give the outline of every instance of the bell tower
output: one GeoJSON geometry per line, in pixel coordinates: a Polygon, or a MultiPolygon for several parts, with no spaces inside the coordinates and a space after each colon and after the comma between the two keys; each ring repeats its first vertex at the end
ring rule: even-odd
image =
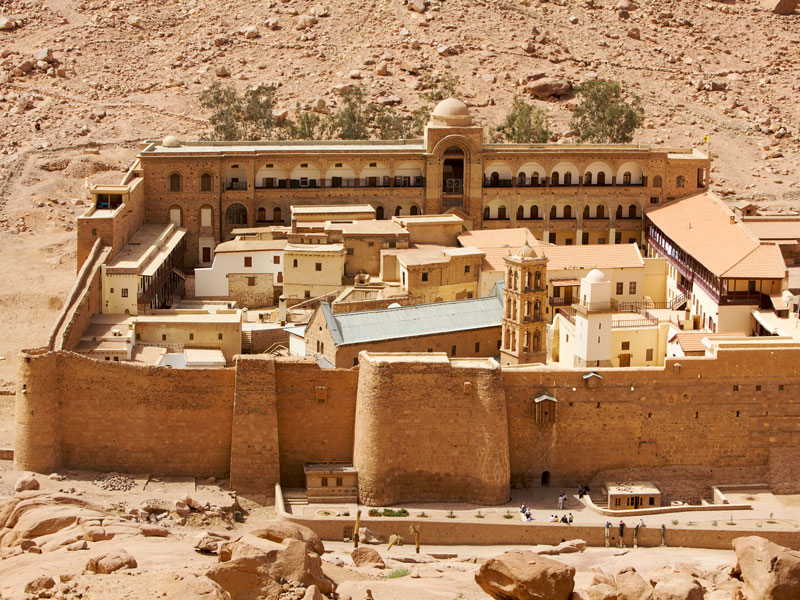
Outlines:
{"type": "Polygon", "coordinates": [[[537,257],[533,249],[526,242],[515,254],[504,257],[506,268],[504,291],[504,308],[502,324],[501,365],[508,365],[546,362],[546,322],[545,318],[546,294],[546,257],[537,257]]]}

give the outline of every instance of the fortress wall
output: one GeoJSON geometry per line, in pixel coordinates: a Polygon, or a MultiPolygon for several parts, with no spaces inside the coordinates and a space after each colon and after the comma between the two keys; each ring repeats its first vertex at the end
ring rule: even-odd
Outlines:
{"type": "Polygon", "coordinates": [[[303,463],[310,461],[335,461],[352,462],[353,454],[356,396],[359,374],[357,370],[331,369],[320,369],[314,362],[278,359],[275,363],[277,386],[278,412],[278,427],[280,442],[280,482],[285,487],[305,487],[303,463]]]}
{"type": "Polygon", "coordinates": [[[366,505],[388,505],[407,501],[466,502],[497,505],[509,499],[508,425],[501,370],[485,360],[451,362],[443,354],[418,355],[408,358],[401,355],[373,355],[361,353],[355,425],[354,463],[359,472],[359,497],[366,505]],[[453,368],[450,364],[461,364],[461,368],[453,368]]]}
{"type": "Polygon", "coordinates": [[[542,471],[549,471],[553,485],[591,482],[596,489],[607,479],[653,479],[667,494],[687,499],[707,494],[710,483],[768,483],[777,489],[797,491],[800,456],[800,406],[793,402],[800,387],[793,367],[800,358],[800,350],[720,350],[718,359],[697,358],[669,360],[665,369],[595,370],[604,378],[595,389],[587,387],[583,371],[549,372],[543,369],[505,369],[504,379],[508,403],[512,483],[540,484],[542,471]],[[556,421],[551,425],[538,425],[532,420],[533,398],[544,392],[558,398],[556,421]]]}
{"type": "Polygon", "coordinates": [[[58,400],[57,377],[58,354],[45,349],[24,351],[19,355],[17,385],[15,400],[15,468],[20,470],[49,473],[59,468],[62,463],[60,413],[58,400]]]}
{"type": "Polygon", "coordinates": [[[236,375],[230,452],[230,465],[231,487],[241,493],[261,502],[270,502],[274,499],[271,493],[280,476],[278,456],[279,450],[275,361],[270,357],[236,356],[236,375]]]}
{"type": "MultiPolygon", "coordinates": [[[[111,470],[168,475],[226,478],[229,472],[231,447],[231,424],[235,373],[233,369],[192,369],[180,370],[97,361],[67,352],[57,354],[57,374],[50,390],[57,395],[64,467],[106,471],[111,470]]],[[[39,369],[38,377],[45,372],[39,369]]]]}

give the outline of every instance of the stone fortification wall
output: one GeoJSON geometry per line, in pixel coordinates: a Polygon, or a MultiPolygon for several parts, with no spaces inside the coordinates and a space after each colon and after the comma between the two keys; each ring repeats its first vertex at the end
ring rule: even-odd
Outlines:
{"type": "Polygon", "coordinates": [[[278,427],[280,443],[280,482],[287,487],[305,487],[303,461],[336,461],[351,462],[353,457],[355,406],[359,374],[357,370],[320,369],[314,362],[307,360],[301,361],[280,360],[275,362],[278,396],[278,427]]]}
{"type": "Polygon", "coordinates": [[[361,502],[370,505],[384,505],[410,501],[472,502],[482,504],[500,504],[509,499],[508,423],[501,371],[498,364],[488,360],[450,361],[442,353],[427,356],[375,355],[361,353],[355,425],[354,464],[359,472],[359,494],[361,502]]]}
{"type": "Polygon", "coordinates": [[[64,467],[97,470],[112,470],[180,476],[206,476],[227,477],[231,458],[231,423],[235,374],[233,369],[195,370],[176,370],[98,361],[67,352],[26,354],[21,357],[19,380],[24,387],[17,396],[16,413],[16,464],[18,469],[48,472],[64,467]]]}
{"type": "Polygon", "coordinates": [[[506,369],[504,375],[509,418],[512,485],[541,485],[543,472],[548,472],[551,485],[591,482],[597,490],[607,480],[653,480],[670,496],[684,500],[708,495],[712,483],[768,483],[774,490],[797,491],[800,472],[800,433],[795,424],[800,408],[792,400],[800,389],[793,365],[800,359],[800,350],[761,350],[720,350],[717,359],[695,358],[669,359],[664,369],[597,369],[602,378],[583,379],[587,371],[549,372],[544,368],[506,369]],[[534,418],[534,398],[544,393],[558,399],[554,423],[537,423],[534,418]]]}

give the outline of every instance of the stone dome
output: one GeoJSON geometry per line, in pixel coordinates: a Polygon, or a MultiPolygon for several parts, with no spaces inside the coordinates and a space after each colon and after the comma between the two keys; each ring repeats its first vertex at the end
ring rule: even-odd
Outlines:
{"type": "Polygon", "coordinates": [[[176,136],[172,135],[168,135],[163,139],[162,146],[165,147],[172,148],[181,146],[180,141],[176,136]]]}
{"type": "Polygon", "coordinates": [[[597,269],[592,269],[587,275],[585,279],[591,283],[602,283],[607,281],[606,277],[602,271],[597,269]]]}
{"type": "Polygon", "coordinates": [[[432,113],[433,119],[435,123],[453,126],[468,126],[472,124],[472,119],[468,107],[462,102],[454,98],[447,98],[437,104],[432,113]]]}
{"type": "Polygon", "coordinates": [[[516,257],[527,258],[535,258],[536,256],[534,251],[531,247],[526,241],[519,249],[515,254],[516,257]]]}

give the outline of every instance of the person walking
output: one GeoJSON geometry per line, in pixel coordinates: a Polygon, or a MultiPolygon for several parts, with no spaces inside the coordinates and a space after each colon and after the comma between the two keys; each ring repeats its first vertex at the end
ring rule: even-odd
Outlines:
{"type": "Polygon", "coordinates": [[[564,498],[563,494],[560,494],[558,498],[558,508],[559,510],[563,510],[564,498]]]}
{"type": "Polygon", "coordinates": [[[619,525],[619,547],[623,547],[623,537],[625,528],[625,524],[623,520],[620,520],[619,525]]]}
{"type": "Polygon", "coordinates": [[[610,546],[610,533],[611,523],[610,521],[606,521],[605,528],[604,527],[605,542],[605,546],[608,547],[610,546]]]}

